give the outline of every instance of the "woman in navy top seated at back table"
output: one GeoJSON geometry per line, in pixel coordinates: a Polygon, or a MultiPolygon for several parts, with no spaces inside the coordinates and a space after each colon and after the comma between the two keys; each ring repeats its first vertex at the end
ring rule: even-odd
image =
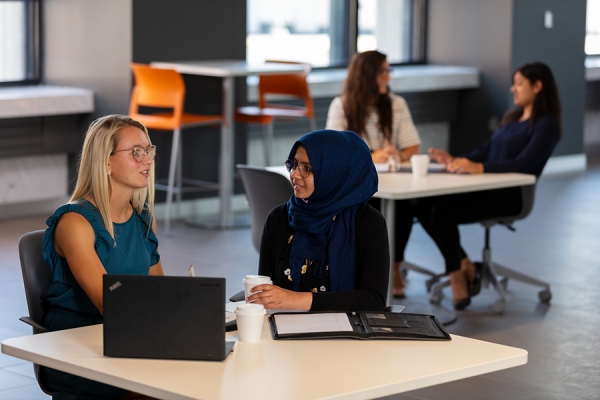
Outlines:
{"type": "MultiPolygon", "coordinates": [[[[51,331],[67,329],[102,323],[102,276],[107,273],[164,275],[157,249],[156,225],[153,216],[154,190],[154,158],[157,148],[151,144],[146,128],[140,123],[126,116],[110,115],[98,119],[91,124],[86,134],[80,162],[76,187],[69,203],[59,207],[47,221],[48,226],[42,244],[42,253],[51,270],[51,280],[47,295],[48,311],[42,324],[51,331]]],[[[49,368],[42,368],[42,383],[54,392],[54,399],[147,398],[138,394],[49,368]]]]}
{"type": "MultiPolygon", "coordinates": [[[[539,177],[561,135],[561,109],[558,89],[553,75],[549,67],[539,61],[519,67],[515,70],[511,89],[516,107],[506,113],[497,130],[486,143],[464,156],[455,158],[443,150],[429,149],[431,158],[446,165],[447,170],[454,173],[513,172],[533,174],[539,177]]],[[[445,260],[446,271],[449,275],[456,309],[463,309],[470,304],[470,297],[478,294],[480,287],[480,272],[467,256],[460,244],[458,225],[489,217],[518,214],[522,207],[521,188],[502,189],[418,199],[416,203],[416,214],[423,227],[434,240],[445,260]]]]}
{"type": "Polygon", "coordinates": [[[386,303],[390,263],[388,238],[385,220],[379,212],[366,203],[377,190],[378,179],[368,146],[356,133],[348,131],[322,130],[306,134],[295,143],[286,162],[294,192],[288,202],[276,207],[270,212],[264,227],[260,251],[259,274],[271,277],[274,285],[258,285],[253,288],[254,292],[248,299],[269,308],[283,309],[355,311],[384,310],[386,303]]]}

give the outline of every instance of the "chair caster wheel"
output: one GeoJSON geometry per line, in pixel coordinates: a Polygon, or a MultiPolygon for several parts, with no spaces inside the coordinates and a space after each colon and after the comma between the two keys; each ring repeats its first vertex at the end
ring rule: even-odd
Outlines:
{"type": "Polygon", "coordinates": [[[497,299],[491,306],[492,312],[496,314],[500,314],[504,312],[505,305],[505,301],[502,299],[497,299]]]}
{"type": "Polygon", "coordinates": [[[432,286],[439,282],[439,278],[435,277],[428,279],[425,282],[427,292],[430,292],[432,286]]]}
{"type": "Polygon", "coordinates": [[[441,303],[443,296],[444,295],[440,292],[433,292],[435,293],[430,293],[428,297],[431,304],[438,305],[441,303]]]}
{"type": "Polygon", "coordinates": [[[508,283],[508,279],[509,278],[505,277],[500,280],[500,283],[505,291],[507,290],[508,283]]]}
{"type": "Polygon", "coordinates": [[[552,297],[552,295],[549,289],[546,289],[539,292],[538,295],[540,302],[547,304],[549,303],[552,297]]]}

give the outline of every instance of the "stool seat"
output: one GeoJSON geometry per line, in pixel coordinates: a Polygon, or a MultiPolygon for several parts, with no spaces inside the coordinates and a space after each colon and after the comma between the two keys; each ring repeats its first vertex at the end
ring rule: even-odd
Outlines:
{"type": "Polygon", "coordinates": [[[161,112],[149,115],[147,114],[137,114],[136,119],[147,127],[147,128],[161,130],[174,130],[183,127],[188,127],[213,124],[219,124],[223,123],[223,117],[220,115],[202,115],[186,113],[182,114],[178,123],[176,116],[171,112],[161,112]]]}

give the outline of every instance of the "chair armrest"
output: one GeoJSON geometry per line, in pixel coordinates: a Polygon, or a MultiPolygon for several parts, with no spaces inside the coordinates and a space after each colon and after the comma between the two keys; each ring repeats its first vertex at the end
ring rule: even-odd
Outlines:
{"type": "Polygon", "coordinates": [[[233,302],[244,301],[245,299],[245,291],[243,290],[235,294],[229,298],[229,301],[233,302]]]}
{"type": "Polygon", "coordinates": [[[31,317],[27,316],[25,317],[21,317],[18,319],[33,327],[34,331],[34,334],[48,332],[48,330],[47,329],[36,322],[35,322],[31,317]]]}
{"type": "Polygon", "coordinates": [[[386,312],[401,313],[405,310],[406,307],[401,305],[389,305],[391,306],[387,306],[384,311],[386,312]]]}

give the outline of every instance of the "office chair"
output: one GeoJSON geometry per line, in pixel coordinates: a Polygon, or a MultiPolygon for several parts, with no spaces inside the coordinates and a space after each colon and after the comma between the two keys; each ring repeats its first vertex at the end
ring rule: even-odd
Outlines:
{"type": "Polygon", "coordinates": [[[242,181],[243,187],[248,200],[251,216],[251,228],[253,245],[257,251],[260,251],[260,245],[262,234],[264,224],[269,213],[273,208],[287,201],[293,193],[293,189],[289,180],[279,173],[269,171],[263,168],[246,165],[236,165],[237,169],[242,181]]]}
{"type": "MultiPolygon", "coordinates": [[[[549,284],[524,274],[492,261],[491,255],[490,238],[490,229],[496,225],[502,225],[512,231],[516,231],[513,225],[515,221],[526,218],[530,213],[534,205],[535,191],[535,185],[521,187],[522,201],[522,209],[519,214],[510,216],[500,216],[483,220],[475,221],[471,221],[480,223],[485,229],[484,247],[482,251],[482,286],[487,288],[490,284],[495,288],[498,294],[498,298],[491,306],[493,312],[501,314],[504,310],[506,299],[506,289],[508,284],[508,280],[512,279],[537,286],[542,287],[542,289],[538,294],[539,300],[543,303],[549,303],[552,297],[549,284]]],[[[432,304],[439,304],[443,298],[442,289],[449,285],[449,280],[440,281],[441,275],[432,274],[433,278],[428,281],[429,291],[429,299],[432,304]]]]}
{"type": "MultiPolygon", "coordinates": [[[[28,308],[29,316],[21,317],[20,320],[32,326],[33,334],[43,333],[48,331],[41,325],[47,311],[46,296],[51,277],[51,271],[48,265],[42,257],[42,240],[45,232],[43,229],[23,234],[19,241],[19,251],[20,261],[28,308]]],[[[34,372],[39,385],[42,391],[47,394],[52,396],[52,392],[42,384],[42,378],[43,372],[38,364],[33,364],[34,372]]]]}
{"type": "Polygon", "coordinates": [[[236,122],[260,124],[263,137],[263,142],[266,166],[271,165],[272,158],[273,124],[275,120],[296,120],[300,118],[308,118],[311,130],[316,130],[315,114],[308,84],[306,79],[311,69],[311,65],[295,62],[266,60],[272,62],[304,65],[304,72],[298,73],[290,73],[271,75],[260,75],[258,88],[259,92],[259,105],[241,107],[236,110],[234,118],[236,122]],[[266,95],[277,95],[302,99],[304,103],[303,107],[297,106],[267,103],[266,95]]]}
{"type": "Polygon", "coordinates": [[[218,190],[218,183],[182,178],[182,168],[181,129],[186,128],[207,125],[221,125],[224,120],[223,115],[204,115],[184,113],[185,84],[182,77],[176,70],[160,69],[146,65],[132,63],[131,67],[135,78],[135,85],[132,91],[129,112],[129,116],[137,120],[150,129],[173,131],[169,171],[167,184],[159,183],[155,184],[156,190],[162,190],[167,192],[165,212],[165,234],[170,235],[170,219],[173,194],[176,194],[178,207],[180,208],[183,193],[207,190],[218,190]],[[170,110],[148,114],[140,112],[139,107],[161,108],[170,110]]]}

